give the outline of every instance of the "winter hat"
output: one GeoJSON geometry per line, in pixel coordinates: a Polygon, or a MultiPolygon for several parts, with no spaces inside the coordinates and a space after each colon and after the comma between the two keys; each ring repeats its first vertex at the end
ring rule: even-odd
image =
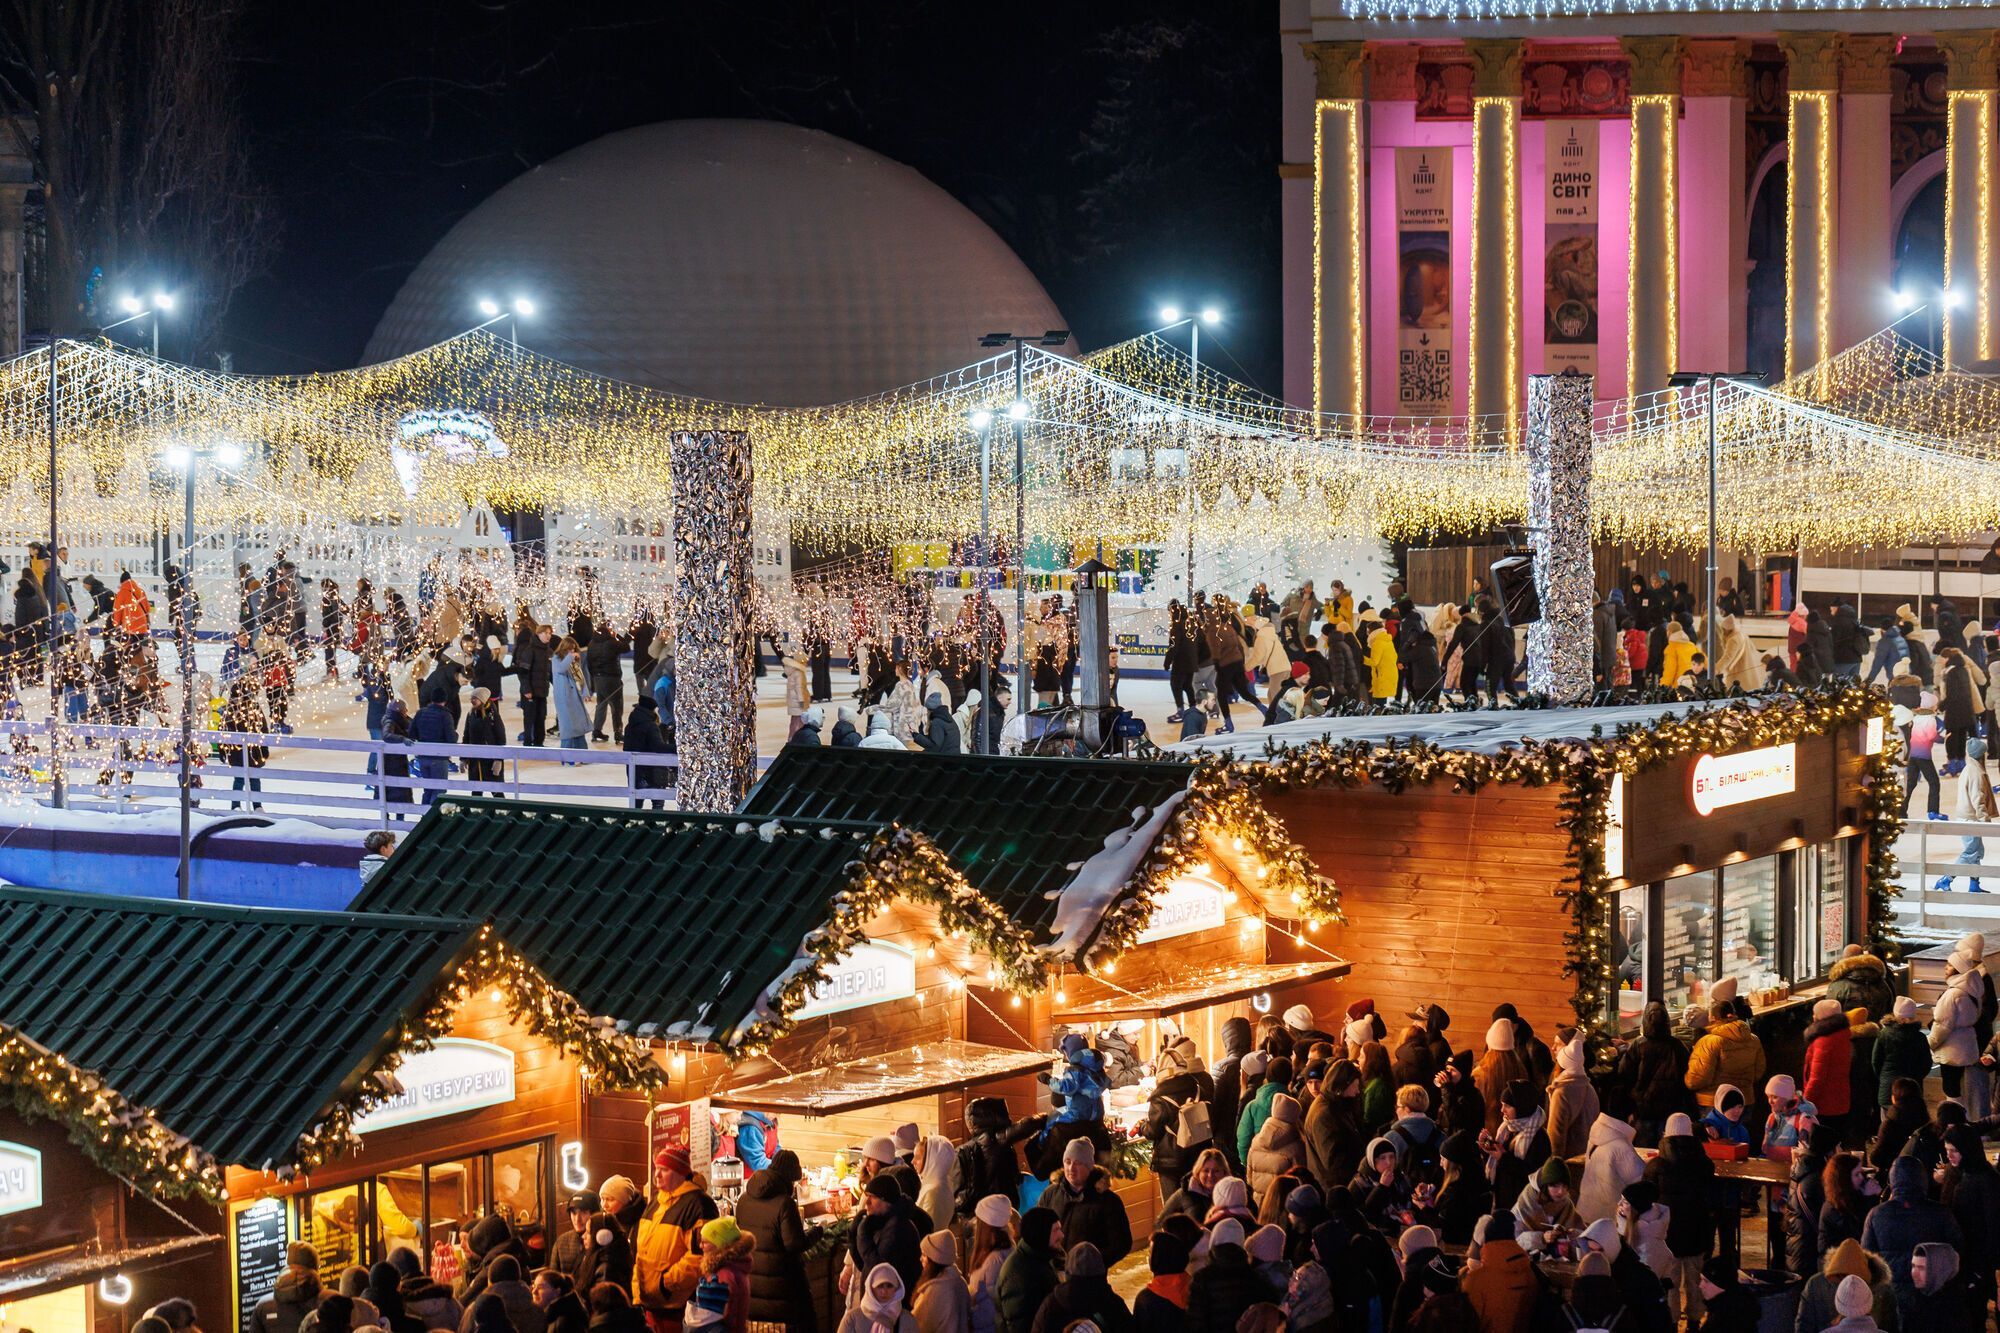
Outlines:
{"type": "Polygon", "coordinates": [[[1308,1082],[1323,1081],[1327,1074],[1330,1065],[1324,1060],[1314,1060],[1306,1065],[1302,1075],[1303,1079],[1308,1082]]]}
{"type": "Polygon", "coordinates": [[[943,1267],[954,1266],[957,1260],[957,1245],[955,1235],[950,1230],[937,1230],[924,1237],[920,1245],[920,1250],[924,1258],[943,1267]]]}
{"type": "Polygon", "coordinates": [[[1316,1019],[1311,1009],[1303,1004],[1297,1004],[1288,1008],[1283,1015],[1283,1020],[1286,1027],[1298,1031],[1308,1031],[1316,1028],[1316,1019]]]}
{"type": "Polygon", "coordinates": [[[1209,1237],[1211,1251],[1215,1247],[1223,1245],[1244,1245],[1245,1235],[1242,1222],[1232,1217],[1223,1219],[1210,1228],[1209,1237]]]}
{"type": "Polygon", "coordinates": [[[641,1197],[641,1193],[637,1186],[630,1178],[620,1174],[614,1174],[605,1178],[600,1184],[598,1192],[602,1201],[603,1210],[614,1213],[631,1201],[641,1197]],[[620,1202],[614,1205],[612,1201],[615,1194],[620,1202]]]}
{"type": "Polygon", "coordinates": [[[472,701],[475,705],[484,703],[490,700],[492,696],[491,690],[486,687],[474,687],[471,697],[472,701]]]}
{"type": "Polygon", "coordinates": [[[1717,1086],[1714,1096],[1714,1106],[1719,1111],[1726,1112],[1737,1107],[1747,1105],[1747,1100],[1742,1092],[1733,1085],[1725,1083],[1717,1086]]]}
{"type": "Polygon", "coordinates": [[[1408,1227],[1402,1232],[1397,1242],[1397,1250],[1406,1260],[1425,1249],[1438,1249],[1438,1237],[1433,1228],[1420,1224],[1408,1227]]]}
{"type": "Polygon", "coordinates": [[[412,1247],[399,1245],[390,1251],[387,1262],[393,1266],[401,1278],[419,1277],[422,1273],[422,1259],[412,1247]]]}
{"type": "Polygon", "coordinates": [[[1361,1081],[1360,1066],[1353,1061],[1342,1058],[1332,1062],[1324,1077],[1324,1084],[1327,1090],[1336,1094],[1340,1093],[1351,1086],[1358,1087],[1361,1081]]]}
{"type": "Polygon", "coordinates": [[[881,1198],[892,1203],[903,1197],[902,1188],[892,1176],[877,1173],[868,1183],[865,1188],[865,1193],[869,1196],[881,1198]]]}
{"type": "Polygon", "coordinates": [[[689,1150],[674,1144],[660,1150],[654,1157],[654,1166],[667,1168],[684,1178],[689,1178],[693,1175],[689,1150]]]}
{"type": "Polygon", "coordinates": [[[896,1146],[894,1141],[886,1136],[876,1136],[867,1140],[862,1149],[863,1158],[886,1165],[896,1162],[896,1146]]]}
{"type": "Polygon", "coordinates": [[[805,725],[820,726],[823,722],[823,710],[817,705],[812,705],[807,708],[802,716],[805,725]]]}
{"type": "Polygon", "coordinates": [[[974,1205],[973,1214],[975,1219],[998,1231],[1004,1230],[1008,1225],[1013,1211],[1011,1202],[1006,1195],[992,1194],[982,1198],[974,1205]]]}
{"type": "Polygon", "coordinates": [[[1148,1255],[1148,1267],[1154,1275],[1173,1275],[1186,1273],[1189,1263],[1191,1247],[1187,1241],[1170,1231],[1162,1230],[1153,1233],[1150,1240],[1148,1255]]]}
{"type": "Polygon", "coordinates": [[[1274,1121],[1297,1126],[1301,1115],[1300,1104],[1296,1099],[1286,1094],[1280,1093],[1273,1100],[1270,1119],[1274,1121]]]}
{"type": "Polygon", "coordinates": [[[1830,1277],[1857,1277],[1866,1282],[1871,1269],[1869,1256],[1857,1240],[1850,1238],[1841,1242],[1829,1255],[1822,1269],[1830,1277]]]}
{"type": "Polygon", "coordinates": [[[1239,1066],[1242,1073],[1261,1076],[1267,1069],[1270,1057],[1264,1051],[1258,1050],[1245,1055],[1240,1059],[1239,1066]]]}
{"type": "Polygon", "coordinates": [[[1486,1034],[1485,1045],[1488,1050],[1511,1051],[1515,1050],[1515,1030],[1510,1020],[1498,1019],[1492,1022],[1486,1034]]]}
{"type": "Polygon", "coordinates": [[[1972,957],[1961,947],[1948,957],[1948,969],[1952,974],[1961,975],[1968,975],[1975,969],[1976,964],[1972,957]]]}
{"type": "Polygon", "coordinates": [[[1906,1022],[1912,1022],[1916,1020],[1918,1015],[1918,1009],[1915,1001],[1912,997],[1905,995],[1896,998],[1892,1007],[1892,1016],[1899,1021],[1906,1022]]]}
{"type": "Polygon", "coordinates": [[[916,1124],[907,1122],[898,1126],[895,1131],[894,1138],[897,1151],[904,1154],[914,1153],[921,1138],[921,1131],[916,1124]]]}
{"type": "Polygon", "coordinates": [[[1046,1207],[1036,1206],[1028,1209],[1021,1215],[1020,1242],[1034,1250],[1047,1250],[1053,1230],[1060,1220],[1054,1211],[1046,1207]]]}
{"type": "Polygon", "coordinates": [[[1975,957],[1982,960],[1986,952],[1986,945],[1983,933],[1977,932],[1969,932],[1961,937],[1957,943],[1957,947],[1975,957]]]}
{"type": "Polygon", "coordinates": [[[1667,1118],[1663,1131],[1665,1137],[1691,1137],[1693,1133],[1692,1119],[1686,1113],[1674,1113],[1667,1118]]]}
{"type": "MultiPolygon", "coordinates": [[[[1346,1019],[1353,1021],[1371,1015],[1375,1012],[1375,1003],[1372,998],[1365,997],[1351,1002],[1345,1010],[1346,1019]]],[[[1295,1008],[1304,1008],[1304,1006],[1295,1006],[1295,1008]]],[[[1287,1013],[1287,1020],[1291,1016],[1287,1013]]]]}
{"type": "Polygon", "coordinates": [[[1507,1084],[1502,1091],[1500,1099],[1502,1106],[1512,1108],[1523,1116],[1530,1114],[1541,1105],[1541,1098],[1535,1086],[1527,1080],[1516,1080],[1507,1084]]]}
{"type": "Polygon", "coordinates": [[[1222,1209],[1248,1209],[1248,1185],[1242,1178],[1231,1176],[1217,1181],[1212,1191],[1211,1198],[1212,1207],[1222,1209]]]}
{"type": "Polygon", "coordinates": [[[702,1227],[700,1232],[704,1250],[725,1249],[736,1244],[743,1234],[733,1215],[722,1215],[708,1222],[702,1227]]]}
{"type": "Polygon", "coordinates": [[[1623,1246],[1613,1218],[1603,1217],[1589,1224],[1582,1233],[1583,1239],[1593,1242],[1599,1246],[1607,1261],[1615,1261],[1623,1246]]]}
{"type": "Polygon", "coordinates": [[[1791,1101],[1798,1095],[1795,1080],[1788,1074],[1781,1073],[1772,1076],[1765,1084],[1765,1095],[1768,1102],[1791,1101]]]}
{"type": "Polygon", "coordinates": [[[1622,1202],[1629,1207],[1634,1216],[1642,1216],[1652,1208],[1659,1200],[1659,1190],[1655,1183],[1641,1179],[1625,1187],[1621,1194],[1622,1202]]]}
{"type": "Polygon", "coordinates": [[[1554,1054],[1555,1062],[1562,1071],[1571,1075],[1580,1077],[1584,1075],[1587,1056],[1587,1048],[1580,1028],[1568,1042],[1558,1047],[1554,1054]]]}
{"type": "Polygon", "coordinates": [[[1372,1170],[1379,1155],[1387,1153],[1393,1156],[1397,1155],[1396,1144],[1385,1136],[1378,1136],[1369,1141],[1362,1165],[1365,1170],[1372,1170]]]}
{"type": "Polygon", "coordinates": [[[1972,759],[1984,759],[1986,755],[1986,741],[1982,738],[1975,736],[1967,738],[1966,744],[1967,756],[1972,759]]]}
{"type": "Polygon", "coordinates": [[[837,720],[846,722],[852,725],[855,721],[857,716],[853,708],[842,704],[837,709],[837,720]]]}
{"type": "Polygon", "coordinates": [[[1088,1165],[1095,1165],[1095,1147],[1088,1138],[1078,1137],[1070,1141],[1063,1150],[1062,1161],[1065,1166],[1073,1162],[1078,1162],[1088,1165]]]}
{"type": "Polygon", "coordinates": [[[1726,977],[1717,982],[1711,989],[1710,998],[1712,1002],[1735,1001],[1739,992],[1739,982],[1737,977],[1726,977]]]}
{"type": "MultiPolygon", "coordinates": [[[[496,1283],[522,1280],[522,1275],[520,1261],[513,1254],[502,1254],[493,1259],[487,1270],[488,1283],[496,1283]]],[[[352,1297],[355,1292],[344,1292],[352,1297]]]]}
{"type": "Polygon", "coordinates": [[[296,1241],[288,1244],[286,1248],[286,1263],[291,1267],[317,1271],[319,1260],[318,1252],[311,1244],[301,1241],[296,1241]]]}
{"type": "Polygon", "coordinates": [[[1864,1316],[1872,1312],[1874,1302],[1872,1288],[1863,1278],[1851,1274],[1842,1278],[1836,1290],[1834,1298],[1835,1312],[1844,1318],[1864,1316]]]}
{"type": "Polygon", "coordinates": [[[1301,1183],[1292,1189],[1285,1199],[1284,1205],[1287,1216],[1300,1217],[1310,1217],[1322,1210],[1322,1202],[1318,1189],[1310,1183],[1301,1183]]]}
{"type": "Polygon", "coordinates": [[[1813,1020],[1816,1022],[1840,1016],[1843,1012],[1838,1000],[1829,997],[1820,999],[1815,1003],[1812,1013],[1813,1020]]]}
{"type": "Polygon", "coordinates": [[[1263,1263],[1274,1263],[1283,1257],[1286,1240],[1286,1231],[1274,1224],[1265,1224],[1245,1240],[1245,1248],[1252,1260],[1263,1263]]]}
{"type": "Polygon", "coordinates": [[[1681,1018],[1683,1025],[1697,1030],[1705,1028],[1708,1020],[1707,1010],[1700,1005],[1690,1004],[1684,1008],[1681,1018]]]}
{"type": "Polygon", "coordinates": [[[502,650],[502,644],[500,639],[496,636],[488,635],[485,640],[485,644],[488,649],[497,653],[502,650]]]}
{"type": "Polygon", "coordinates": [[[1538,1187],[1545,1191],[1554,1186],[1559,1185],[1567,1189],[1574,1188],[1568,1163],[1564,1158],[1552,1155],[1543,1164],[1536,1173],[1535,1182],[1538,1187]]]}
{"type": "Polygon", "coordinates": [[[1592,1253],[1585,1255],[1578,1263],[1577,1278],[1594,1277],[1609,1277],[1611,1272],[1610,1265],[1604,1254],[1592,1253]]]}
{"type": "Polygon", "coordinates": [[[1489,1241],[1510,1240],[1515,1236],[1514,1220],[1511,1213],[1495,1212],[1481,1217],[1474,1227],[1473,1240],[1475,1244],[1483,1244],[1489,1241]]]}

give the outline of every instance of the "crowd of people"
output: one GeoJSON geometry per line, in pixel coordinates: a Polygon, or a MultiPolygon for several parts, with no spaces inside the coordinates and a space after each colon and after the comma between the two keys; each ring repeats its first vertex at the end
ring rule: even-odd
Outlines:
{"type": "MultiPolygon", "coordinates": [[[[1509,1004],[1495,1007],[1474,1044],[1459,1045],[1450,1015],[1435,1004],[1394,1021],[1361,998],[1324,1026],[1308,1006],[1225,1022],[1209,1060],[1169,1021],[1150,1067],[1145,1115],[1131,1133],[1147,1143],[1159,1201],[1151,1234],[1136,1235],[1112,1172],[1120,1131],[1104,1119],[1110,1059],[1128,1065],[1134,1052],[1070,1032],[1048,1080],[1052,1112],[1019,1117],[997,1096],[970,1100],[962,1142],[906,1125],[862,1145],[851,1215],[808,1224],[796,1200],[804,1169],[771,1116],[748,1112],[720,1129],[750,1174],[737,1196],[718,1200],[679,1146],[654,1156],[650,1197],[623,1174],[569,1197],[563,1221],[547,1229],[490,1215],[472,1225],[453,1281],[428,1272],[413,1249],[323,1280],[311,1246],[295,1245],[275,1291],[256,1311],[256,1333],[425,1333],[666,1333],[820,1329],[830,1306],[834,1333],[1340,1333],[1538,1333],[1553,1329],[1740,1333],[1769,1328],[1763,1294],[1782,1289],[1770,1271],[1745,1272],[1744,1226],[1761,1188],[1732,1178],[1728,1162],[1753,1156],[1784,1164],[1786,1183],[1768,1198],[1766,1270],[1789,1270],[1796,1333],[1968,1333],[1985,1329],[2000,1259],[2000,1174],[1988,1160],[1996,1004],[1979,935],[1953,952],[1946,996],[1927,1028],[1878,957],[1851,946],[1805,1028],[1802,1073],[1778,1073],[1730,985],[1676,1017],[1657,1002],[1593,1064],[1578,1029],[1539,1033],[1509,1004]],[[1960,1071],[1932,1110],[1922,1088],[1934,1060],[1960,1071]],[[816,1294],[813,1266],[838,1275],[816,1294]]],[[[138,1333],[183,1333],[164,1305],[138,1333]]]]}

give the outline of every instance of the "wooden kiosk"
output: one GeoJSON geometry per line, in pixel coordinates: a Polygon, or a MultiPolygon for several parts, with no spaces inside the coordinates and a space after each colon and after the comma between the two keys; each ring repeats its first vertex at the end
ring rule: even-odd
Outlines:
{"type": "Polygon", "coordinates": [[[1372,997],[1385,1015],[1438,1003],[1458,1017],[1457,1044],[1477,1043],[1493,1005],[1510,1001],[1541,1031],[1577,1021],[1596,1031],[1631,1030],[1648,999],[1678,1007],[1702,1001],[1720,978],[1732,977],[1761,1019],[1808,1009],[1847,943],[1886,944],[1889,850],[1901,825],[1898,746],[1879,695],[1852,685],[1823,692],[1616,709],[1509,710],[1296,721],[1243,741],[1213,737],[1177,748],[1198,755],[1230,755],[1295,839],[1339,886],[1346,922],[1325,932],[1329,947],[1351,962],[1342,995],[1372,997]]]}

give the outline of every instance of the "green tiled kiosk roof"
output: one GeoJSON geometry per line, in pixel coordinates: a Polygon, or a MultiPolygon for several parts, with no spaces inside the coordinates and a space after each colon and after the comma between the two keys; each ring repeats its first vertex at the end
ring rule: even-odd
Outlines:
{"type": "Polygon", "coordinates": [[[0,1023],[102,1078],[111,1088],[223,1163],[255,1167],[288,1164],[293,1147],[340,1094],[366,1075],[393,1049],[402,1018],[474,951],[479,928],[471,922],[218,906],[84,893],[0,888],[0,1023]]]}
{"type": "Polygon", "coordinates": [[[436,804],[351,905],[357,911],[457,916],[492,922],[497,936],[592,1013],[618,1020],[645,1036],[689,1036],[732,1032],[754,1013],[764,992],[794,961],[807,934],[828,922],[833,895],[848,886],[851,865],[881,829],[880,824],[784,820],[785,834],[773,836],[743,817],[452,797],[436,804]]]}
{"type": "Polygon", "coordinates": [[[1132,826],[1137,807],[1151,809],[1188,786],[1193,770],[1183,763],[902,753],[874,749],[785,747],[746,800],[742,812],[752,817],[817,818],[893,821],[928,835],[978,890],[1041,940],[1049,935],[1059,907],[1054,895],[1074,879],[1074,865],[1102,850],[1107,835],[1132,826]]]}

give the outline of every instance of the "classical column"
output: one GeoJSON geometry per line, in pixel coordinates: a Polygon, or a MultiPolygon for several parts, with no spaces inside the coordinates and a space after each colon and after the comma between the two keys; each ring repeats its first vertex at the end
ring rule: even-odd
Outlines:
{"type": "Polygon", "coordinates": [[[1306,42],[1303,47],[1315,73],[1313,215],[1313,410],[1356,417],[1366,413],[1367,342],[1365,331],[1365,243],[1366,173],[1363,169],[1366,133],[1364,45],[1360,42],[1306,42]]]}
{"type": "Polygon", "coordinates": [[[1944,287],[1952,298],[1944,315],[1944,358],[1961,365],[1996,357],[1994,243],[1995,232],[1996,108],[2000,101],[2000,35],[1991,30],[1940,32],[1936,39],[1947,55],[1949,75],[1944,287]]]}
{"type": "Polygon", "coordinates": [[[1814,366],[1835,352],[1837,209],[1839,182],[1838,117],[1842,34],[1809,32],[1781,35],[1779,40],[1788,60],[1788,174],[1785,372],[1788,378],[1814,366]]]}
{"type": "Polygon", "coordinates": [[[1469,416],[1499,415],[1505,422],[1497,425],[1511,438],[1517,436],[1521,385],[1521,243],[1518,150],[1522,90],[1520,41],[1511,39],[1470,39],[1464,44],[1474,60],[1473,101],[1471,264],[1468,352],[1469,416]]]}
{"type": "Polygon", "coordinates": [[[1662,390],[1678,365],[1679,313],[1678,139],[1683,41],[1676,37],[1648,36],[1621,39],[1629,60],[1631,86],[1630,169],[1628,203],[1628,318],[1627,393],[1635,395],[1662,390]]]}
{"type": "Polygon", "coordinates": [[[751,443],[747,431],[675,431],[670,442],[675,567],[674,636],[679,685],[674,708],[679,740],[678,809],[717,814],[733,811],[749,791],[756,771],[755,692],[750,615],[753,582],[751,523],[752,473],[751,443]]]}
{"type": "Polygon", "coordinates": [[[1887,203],[1891,190],[1890,92],[1897,38],[1889,35],[1849,34],[1843,43],[1840,103],[1835,342],[1834,352],[1856,345],[1888,323],[1893,272],[1893,223],[1887,203]]]}
{"type": "Polygon", "coordinates": [[[1679,303],[1681,343],[1711,367],[1741,367],[1746,363],[1748,232],[1746,202],[1745,121],[1747,40],[1725,39],[1689,39],[1684,46],[1679,186],[1681,266],[1679,303]]]}
{"type": "Polygon", "coordinates": [[[1593,435],[1592,430],[1593,376],[1579,374],[1536,375],[1529,379],[1527,416],[1528,512],[1542,618],[1529,626],[1528,653],[1529,690],[1560,704],[1587,703],[1592,693],[1594,640],[1591,620],[1595,586],[1590,511],[1593,435]]]}

